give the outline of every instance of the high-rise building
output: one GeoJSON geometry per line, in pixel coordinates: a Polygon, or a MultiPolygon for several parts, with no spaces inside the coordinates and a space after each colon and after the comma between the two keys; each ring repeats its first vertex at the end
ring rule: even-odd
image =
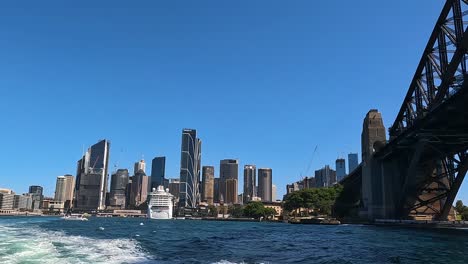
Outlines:
{"type": "Polygon", "coordinates": [[[214,203],[220,203],[220,195],[219,190],[220,182],[220,178],[214,178],[214,203]]]}
{"type": "Polygon", "coordinates": [[[165,176],[165,167],[166,157],[156,157],[152,160],[151,175],[151,187],[149,188],[156,188],[156,190],[158,186],[164,186],[166,189],[168,186],[164,184],[165,176]]]}
{"type": "Polygon", "coordinates": [[[203,166],[202,169],[202,197],[201,201],[206,202],[210,205],[212,205],[214,201],[214,166],[203,166]]]}
{"type": "Polygon", "coordinates": [[[272,169],[270,168],[259,168],[258,171],[258,195],[261,199],[262,201],[267,202],[271,202],[272,200],[272,169]]]}
{"type": "Polygon", "coordinates": [[[43,187],[34,185],[29,187],[29,194],[31,195],[32,199],[32,205],[33,209],[40,209],[42,208],[43,194],[43,187]]]}
{"type": "Polygon", "coordinates": [[[345,159],[339,158],[336,161],[336,173],[337,181],[339,181],[343,179],[346,175],[346,170],[345,159]]]}
{"type": "Polygon", "coordinates": [[[110,147],[110,142],[107,140],[102,140],[89,148],[84,155],[78,162],[75,190],[75,208],[83,210],[104,210],[106,198],[108,177],[108,166],[110,147]]]}
{"type": "Polygon", "coordinates": [[[13,208],[21,210],[31,210],[32,208],[32,199],[31,195],[27,194],[22,194],[24,195],[15,195],[14,197],[14,201],[13,208]]]}
{"type": "Polygon", "coordinates": [[[358,153],[351,153],[349,154],[348,155],[348,173],[350,173],[355,170],[358,166],[359,165],[358,160],[358,153]]]}
{"type": "Polygon", "coordinates": [[[200,189],[199,185],[200,181],[201,148],[201,140],[197,137],[195,129],[183,129],[182,133],[181,156],[180,182],[179,201],[179,207],[188,208],[196,208],[200,200],[200,189]]]}
{"type": "Polygon", "coordinates": [[[223,182],[225,182],[225,186],[226,194],[224,201],[225,204],[237,204],[238,192],[238,184],[237,179],[232,178],[228,178],[223,182]]]}
{"type": "Polygon", "coordinates": [[[329,165],[325,165],[322,169],[318,170],[315,171],[315,176],[316,186],[317,188],[324,187],[329,187],[336,183],[336,173],[332,168],[331,170],[329,165]]]}
{"type": "Polygon", "coordinates": [[[54,201],[59,203],[63,203],[63,204],[65,208],[65,204],[67,204],[69,209],[73,200],[75,184],[75,178],[71,175],[66,175],[57,177],[56,184],[55,192],[54,201]]]}
{"type": "Polygon", "coordinates": [[[148,193],[148,177],[142,169],[141,169],[136,172],[136,173],[132,178],[130,197],[130,204],[128,204],[132,207],[137,207],[144,203],[147,199],[148,193]]]}
{"type": "Polygon", "coordinates": [[[243,191],[243,201],[245,204],[252,200],[252,198],[256,196],[255,189],[256,191],[256,166],[254,165],[245,165],[244,168],[244,181],[243,186],[244,184],[243,191]]]}
{"type": "Polygon", "coordinates": [[[277,195],[277,189],[276,185],[273,184],[272,187],[272,200],[273,202],[276,201],[277,195]]]}
{"type": "MultiPolygon", "coordinates": [[[[236,185],[238,181],[238,160],[234,159],[225,159],[220,161],[220,187],[219,191],[224,200],[224,203],[232,204],[237,203],[237,184],[235,187],[235,192],[231,189],[228,197],[227,188],[227,179],[235,179],[236,185]]],[[[234,188],[233,186],[234,182],[231,181],[229,184],[230,188],[234,188]]]]}
{"type": "Polygon", "coordinates": [[[125,209],[126,207],[126,194],[127,186],[129,182],[129,174],[127,169],[118,169],[111,177],[111,184],[109,196],[109,205],[112,207],[116,208],[125,209]]]}
{"type": "Polygon", "coordinates": [[[142,170],[146,175],[146,164],[144,160],[142,159],[139,161],[135,162],[134,167],[134,175],[140,170],[142,170]]]}
{"type": "Polygon", "coordinates": [[[180,186],[180,180],[178,179],[169,179],[168,187],[169,189],[169,191],[177,200],[179,196],[180,186]]]}

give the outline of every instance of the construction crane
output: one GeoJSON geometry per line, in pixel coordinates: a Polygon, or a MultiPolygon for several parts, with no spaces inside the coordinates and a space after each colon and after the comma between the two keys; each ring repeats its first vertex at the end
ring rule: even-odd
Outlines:
{"type": "MultiPolygon", "coordinates": [[[[318,145],[315,146],[315,147],[310,161],[305,172],[306,176],[307,175],[310,169],[316,153],[318,148],[318,145]]],[[[301,180],[303,180],[304,179],[303,174],[302,176],[302,172],[300,176],[301,180]]]]}

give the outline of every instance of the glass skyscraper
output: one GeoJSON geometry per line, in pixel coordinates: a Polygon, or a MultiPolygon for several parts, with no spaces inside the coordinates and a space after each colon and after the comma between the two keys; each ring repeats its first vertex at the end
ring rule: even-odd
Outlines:
{"type": "Polygon", "coordinates": [[[348,169],[348,173],[350,173],[355,170],[358,166],[359,165],[358,158],[358,153],[352,153],[348,154],[348,164],[349,168],[348,169]]]}
{"type": "Polygon", "coordinates": [[[151,175],[151,191],[153,187],[157,189],[158,186],[163,186],[168,189],[168,186],[165,186],[164,180],[165,178],[165,167],[166,157],[156,157],[152,160],[151,175]]]}
{"type": "Polygon", "coordinates": [[[196,208],[200,200],[200,175],[201,153],[201,140],[197,137],[195,129],[183,129],[182,133],[181,156],[180,182],[179,201],[179,207],[188,208],[196,208]]]}
{"type": "Polygon", "coordinates": [[[271,202],[272,200],[272,169],[270,168],[262,168],[258,169],[258,195],[261,199],[262,201],[267,202],[271,202]]]}
{"type": "Polygon", "coordinates": [[[78,162],[77,175],[75,191],[75,207],[80,209],[89,210],[104,210],[105,206],[108,177],[108,166],[110,142],[106,140],[102,140],[89,148],[82,158],[78,162]]]}
{"type": "Polygon", "coordinates": [[[345,159],[340,158],[336,160],[336,174],[337,180],[338,182],[346,176],[346,172],[345,159]]]}
{"type": "Polygon", "coordinates": [[[256,191],[256,166],[254,165],[245,165],[244,168],[244,175],[243,200],[244,204],[247,203],[252,200],[252,198],[256,196],[255,189],[256,191]]]}
{"type": "Polygon", "coordinates": [[[237,203],[238,193],[237,195],[238,172],[238,168],[239,162],[235,159],[225,159],[220,161],[220,181],[219,192],[223,199],[224,203],[229,204],[233,204],[237,203]],[[228,189],[228,183],[230,189],[228,193],[228,189]],[[226,180],[231,180],[229,182],[226,180]]]}

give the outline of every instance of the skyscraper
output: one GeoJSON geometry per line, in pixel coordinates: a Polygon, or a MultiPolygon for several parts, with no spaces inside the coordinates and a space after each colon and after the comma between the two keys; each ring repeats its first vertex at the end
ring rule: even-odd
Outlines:
{"type": "Polygon", "coordinates": [[[30,186],[29,189],[29,193],[32,197],[32,208],[35,209],[40,209],[42,208],[43,194],[43,187],[39,186],[30,186]]]}
{"type": "Polygon", "coordinates": [[[220,185],[220,178],[214,178],[214,203],[220,203],[220,195],[219,191],[220,185]]]}
{"type": "Polygon", "coordinates": [[[358,166],[358,153],[351,153],[349,154],[348,155],[348,167],[349,165],[348,173],[350,173],[355,170],[358,166]]]}
{"type": "Polygon", "coordinates": [[[227,178],[229,179],[225,179],[225,182],[226,198],[224,199],[224,203],[227,204],[237,204],[237,200],[238,196],[237,191],[238,193],[238,184],[237,179],[231,178],[227,178]]]}
{"type": "Polygon", "coordinates": [[[74,194],[75,182],[75,178],[71,175],[65,175],[63,176],[59,176],[57,177],[55,193],[54,200],[57,202],[63,203],[65,207],[65,208],[69,208],[73,199],[74,194]]]}
{"type": "Polygon", "coordinates": [[[272,169],[270,168],[259,168],[258,171],[258,195],[261,199],[263,201],[267,202],[271,202],[272,200],[272,169]]]}
{"type": "Polygon", "coordinates": [[[336,160],[336,173],[337,181],[339,181],[345,177],[346,175],[346,170],[345,159],[340,158],[336,160]]]}
{"type": "Polygon", "coordinates": [[[332,168],[331,170],[329,165],[325,165],[322,169],[318,170],[315,171],[315,175],[316,185],[317,188],[324,187],[329,187],[336,183],[336,173],[332,168]]]}
{"type": "Polygon", "coordinates": [[[151,175],[151,187],[149,188],[156,188],[161,185],[165,187],[165,188],[169,187],[164,185],[165,175],[165,167],[166,157],[156,157],[152,160],[151,175]]]}
{"type": "Polygon", "coordinates": [[[195,129],[183,129],[182,133],[181,156],[180,182],[179,203],[179,207],[190,208],[196,208],[200,200],[199,186],[200,178],[201,150],[201,140],[197,138],[195,129]]]}
{"type": "Polygon", "coordinates": [[[220,161],[220,196],[222,196],[224,200],[224,203],[232,204],[237,203],[237,198],[238,168],[238,160],[234,159],[225,159],[220,161]],[[236,182],[230,181],[229,184],[229,188],[231,188],[228,196],[227,189],[227,180],[232,178],[236,182]],[[234,190],[232,188],[236,188],[234,190]]]}
{"type": "Polygon", "coordinates": [[[76,183],[75,188],[75,207],[80,209],[89,210],[104,210],[107,190],[108,174],[108,164],[110,148],[110,142],[106,140],[102,140],[89,148],[84,155],[78,162],[76,183]]]}
{"type": "Polygon", "coordinates": [[[206,202],[210,205],[212,205],[214,201],[214,167],[212,166],[203,166],[202,169],[202,201],[206,202]]]}
{"type": "Polygon", "coordinates": [[[276,201],[277,197],[277,189],[276,185],[273,184],[272,187],[272,200],[273,202],[276,201]]]}
{"type": "Polygon", "coordinates": [[[126,192],[127,186],[129,182],[129,174],[127,169],[118,169],[111,177],[111,185],[109,197],[109,205],[112,207],[116,208],[125,209],[126,207],[126,192]]]}
{"type": "Polygon", "coordinates": [[[244,168],[244,178],[243,197],[243,201],[244,203],[248,203],[252,198],[256,196],[255,190],[256,184],[256,166],[254,165],[245,165],[244,168]]]}
{"type": "Polygon", "coordinates": [[[135,162],[134,167],[134,175],[140,170],[142,170],[146,175],[146,164],[144,160],[142,159],[139,161],[135,162]]]}
{"type": "Polygon", "coordinates": [[[128,204],[132,207],[137,207],[142,204],[147,200],[148,190],[148,177],[142,169],[139,169],[132,178],[130,197],[130,204],[128,204]]]}

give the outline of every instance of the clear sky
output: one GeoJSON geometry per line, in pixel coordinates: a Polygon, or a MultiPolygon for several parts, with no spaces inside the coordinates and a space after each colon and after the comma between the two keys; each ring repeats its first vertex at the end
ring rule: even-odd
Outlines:
{"type": "MultiPolygon", "coordinates": [[[[167,156],[166,175],[171,178],[179,176],[181,129],[195,128],[203,142],[202,165],[214,165],[218,177],[220,159],[237,158],[241,161],[239,175],[242,183],[242,166],[255,163],[258,167],[271,167],[279,198],[285,193],[285,185],[327,164],[334,166],[337,157],[346,157],[349,152],[360,152],[360,136],[363,118],[370,108],[381,110],[386,127],[393,123],[444,1],[337,1],[277,1],[273,0],[245,1],[40,1],[0,3],[0,117],[1,121],[0,152],[0,186],[10,188],[19,193],[26,192],[29,185],[43,185],[48,196],[54,193],[56,175],[76,174],[76,161],[81,157],[83,149],[104,138],[111,140],[111,172],[115,166],[129,168],[143,156],[148,163],[155,155],[167,156]]],[[[468,203],[468,185],[466,180],[458,196],[468,203]]]]}

